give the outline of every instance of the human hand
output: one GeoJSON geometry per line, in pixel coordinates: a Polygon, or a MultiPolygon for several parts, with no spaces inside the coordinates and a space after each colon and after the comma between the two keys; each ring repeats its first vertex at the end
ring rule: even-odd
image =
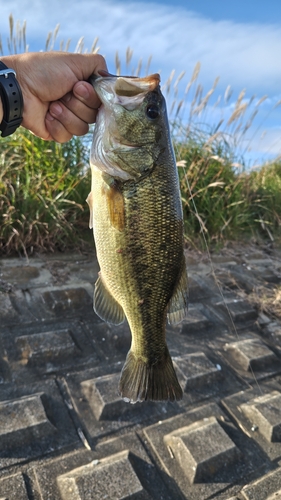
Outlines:
{"type": "Polygon", "coordinates": [[[97,54],[73,54],[65,52],[50,52],[27,53],[1,57],[1,61],[9,67],[14,69],[23,94],[24,106],[22,126],[28,129],[36,135],[46,140],[54,140],[58,142],[66,142],[74,135],[83,135],[87,133],[90,124],[95,122],[97,111],[100,101],[92,86],[87,81],[91,74],[96,73],[100,70],[107,70],[104,58],[97,54]]]}

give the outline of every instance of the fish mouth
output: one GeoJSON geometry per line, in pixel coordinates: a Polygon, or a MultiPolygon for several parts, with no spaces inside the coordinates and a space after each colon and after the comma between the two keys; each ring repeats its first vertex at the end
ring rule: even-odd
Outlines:
{"type": "Polygon", "coordinates": [[[93,86],[104,105],[106,101],[112,101],[114,96],[114,101],[123,105],[122,98],[125,98],[125,103],[127,98],[135,98],[136,101],[139,96],[143,100],[143,95],[154,90],[159,86],[160,80],[160,75],[157,73],[144,77],[122,76],[113,75],[103,70],[102,70],[95,74],[91,75],[89,81],[93,86]]]}

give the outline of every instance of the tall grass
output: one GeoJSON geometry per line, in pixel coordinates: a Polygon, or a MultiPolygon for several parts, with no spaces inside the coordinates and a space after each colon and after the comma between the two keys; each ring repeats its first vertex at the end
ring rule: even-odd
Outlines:
{"type": "Polygon", "coordinates": [[[277,238],[280,239],[281,217],[281,199],[280,195],[281,191],[281,161],[271,163],[271,165],[266,165],[256,171],[251,172],[251,174],[245,178],[244,187],[245,197],[247,197],[249,204],[249,209],[252,225],[262,231],[264,235],[272,241],[277,238]]]}
{"type": "MultiPolygon", "coordinates": [[[[241,91],[236,101],[232,105],[232,113],[224,118],[221,114],[217,123],[210,119],[220,103],[220,95],[213,104],[218,78],[209,91],[204,93],[198,79],[200,72],[199,62],[182,92],[181,90],[185,75],[184,71],[178,76],[172,72],[162,87],[167,101],[171,130],[177,158],[185,219],[185,232],[187,244],[198,247],[202,245],[202,232],[210,244],[232,239],[251,236],[267,238],[271,241],[279,237],[281,217],[280,187],[281,181],[281,164],[279,160],[256,171],[245,170],[244,154],[249,130],[255,132],[254,121],[265,96],[258,101],[253,98],[245,100],[245,91],[241,91]]],[[[90,231],[86,231],[89,215],[85,200],[90,189],[90,180],[87,168],[89,147],[85,138],[75,138],[63,145],[47,142],[37,138],[21,127],[13,136],[0,140],[0,254],[22,253],[27,254],[40,250],[47,251],[81,248],[86,233],[91,238],[90,231]]],[[[131,74],[136,76],[150,73],[151,58],[145,63],[141,60],[133,67],[133,50],[128,47],[124,63],[117,52],[115,60],[116,74],[131,74]]],[[[13,16],[9,16],[10,34],[7,44],[9,52],[20,52],[28,50],[26,38],[26,24],[14,24],[13,16]]],[[[58,25],[54,31],[48,33],[45,50],[54,50],[59,29],[58,25]]],[[[225,104],[231,102],[231,90],[228,86],[222,98],[225,104]]],[[[76,52],[85,51],[82,37],[77,43],[76,52]]],[[[68,50],[70,41],[60,43],[60,50],[68,50]]],[[[99,51],[96,38],[90,51],[95,52],[99,51]]],[[[0,36],[0,53],[4,52],[0,36]]]]}
{"type": "Polygon", "coordinates": [[[73,138],[69,143],[62,145],[41,140],[23,129],[19,130],[13,137],[1,140],[0,147],[0,253],[24,252],[25,254],[40,250],[52,251],[56,249],[62,250],[75,245],[80,233],[84,226],[83,214],[86,195],[89,183],[89,176],[83,170],[88,160],[88,151],[79,138],[73,138]]]}
{"type": "MultiPolygon", "coordinates": [[[[280,238],[281,221],[280,182],[281,163],[280,158],[257,169],[246,169],[245,154],[259,129],[253,125],[261,105],[267,97],[245,99],[245,89],[240,92],[236,101],[232,103],[232,113],[225,117],[221,115],[217,123],[210,119],[210,113],[219,106],[221,95],[213,105],[210,100],[215,93],[218,79],[214,81],[212,88],[204,95],[201,85],[197,83],[201,65],[197,62],[190,80],[187,85],[182,100],[178,99],[177,85],[184,75],[182,72],[173,84],[175,76],[172,72],[165,85],[167,97],[170,107],[171,127],[178,164],[184,214],[186,241],[193,246],[204,246],[206,240],[211,244],[231,239],[252,238],[269,238],[271,242],[280,238]]],[[[223,97],[224,103],[229,103],[233,91],[228,86],[223,97]]]]}
{"type": "Polygon", "coordinates": [[[247,200],[243,195],[243,184],[241,176],[236,175],[230,162],[225,160],[222,155],[211,153],[209,147],[206,151],[205,146],[191,140],[186,145],[181,147],[181,159],[178,163],[184,215],[186,240],[191,244],[198,245],[202,231],[208,242],[237,237],[239,233],[247,227],[248,220],[247,207],[247,200]]]}
{"type": "Polygon", "coordinates": [[[176,144],[182,199],[184,213],[186,241],[191,245],[201,247],[207,239],[210,245],[224,242],[228,240],[247,239],[265,239],[271,242],[280,241],[281,231],[281,164],[280,160],[267,164],[260,168],[248,171],[240,166],[237,171],[237,165],[229,151],[229,147],[222,142],[212,142],[195,140],[190,137],[184,144],[176,144]]]}

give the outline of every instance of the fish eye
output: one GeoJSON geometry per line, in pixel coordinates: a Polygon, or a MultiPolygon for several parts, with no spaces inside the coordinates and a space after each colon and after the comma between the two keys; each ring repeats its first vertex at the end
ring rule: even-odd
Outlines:
{"type": "Polygon", "coordinates": [[[160,114],[160,112],[159,107],[155,104],[149,104],[146,109],[146,113],[148,117],[149,118],[153,120],[157,118],[160,114]]]}

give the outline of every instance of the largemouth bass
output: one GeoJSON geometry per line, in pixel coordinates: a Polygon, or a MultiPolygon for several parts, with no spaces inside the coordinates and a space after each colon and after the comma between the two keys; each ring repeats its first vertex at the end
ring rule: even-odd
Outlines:
{"type": "Polygon", "coordinates": [[[127,318],[132,333],[132,344],[121,373],[119,391],[123,399],[132,403],[145,400],[177,400],[182,398],[182,390],[179,384],[166,343],[165,332],[166,317],[170,323],[178,323],[185,317],[187,309],[187,274],[183,246],[183,219],[178,176],[169,130],[165,101],[160,89],[160,76],[156,74],[143,78],[114,76],[102,71],[98,76],[93,76],[91,81],[102,103],[97,116],[91,152],[92,185],[88,201],[90,209],[90,226],[93,230],[100,271],[94,292],[94,310],[103,320],[116,325],[121,323],[127,318]]]}

